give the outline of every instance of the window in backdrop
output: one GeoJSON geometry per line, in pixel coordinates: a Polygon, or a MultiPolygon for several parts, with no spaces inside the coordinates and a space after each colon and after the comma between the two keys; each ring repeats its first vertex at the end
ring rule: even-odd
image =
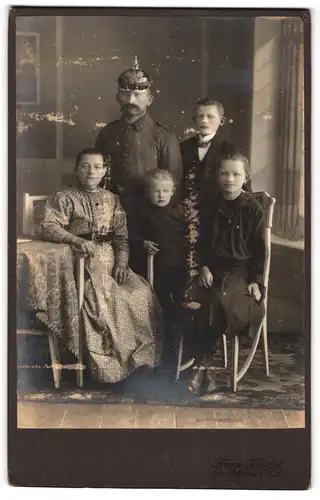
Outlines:
{"type": "Polygon", "coordinates": [[[16,96],[17,104],[40,104],[40,35],[37,33],[19,33],[18,31],[16,39],[16,96]]]}
{"type": "Polygon", "coordinates": [[[17,18],[16,25],[17,29],[16,36],[16,85],[17,107],[17,140],[16,147],[18,159],[51,159],[56,158],[57,102],[57,90],[56,86],[57,74],[57,51],[56,20],[55,16],[40,16],[36,17],[22,16],[17,18]]]}

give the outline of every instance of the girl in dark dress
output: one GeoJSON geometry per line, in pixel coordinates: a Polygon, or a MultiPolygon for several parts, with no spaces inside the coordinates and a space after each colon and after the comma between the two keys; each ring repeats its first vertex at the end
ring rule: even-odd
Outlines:
{"type": "Polygon", "coordinates": [[[264,221],[263,210],[258,201],[249,193],[244,192],[242,188],[249,177],[249,162],[243,155],[236,153],[222,159],[217,175],[218,177],[219,194],[205,207],[201,216],[200,233],[198,248],[198,257],[201,265],[198,283],[202,294],[200,316],[201,320],[196,357],[193,374],[188,387],[191,392],[198,392],[206,378],[209,393],[216,389],[212,363],[217,341],[222,334],[232,337],[255,330],[260,327],[264,314],[264,301],[263,273],[265,262],[264,221]]]}

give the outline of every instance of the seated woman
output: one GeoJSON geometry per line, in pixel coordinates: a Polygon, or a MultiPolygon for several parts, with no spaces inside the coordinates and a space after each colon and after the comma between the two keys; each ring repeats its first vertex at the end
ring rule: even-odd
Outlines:
{"type": "Polygon", "coordinates": [[[42,240],[70,244],[76,250],[86,254],[85,267],[84,302],[82,312],[84,328],[85,347],[87,352],[88,363],[93,379],[103,382],[116,382],[125,378],[139,366],[155,367],[160,362],[162,341],[162,318],[160,306],[153,292],[145,280],[128,269],[128,243],[126,217],[117,196],[98,186],[106,171],[106,161],[102,154],[93,149],[86,149],[79,153],[76,160],[76,170],[79,182],[77,186],[65,189],[55,194],[52,200],[47,202],[45,210],[45,218],[40,227],[42,240]]]}
{"type": "Polygon", "coordinates": [[[264,293],[263,276],[265,262],[264,219],[262,205],[250,194],[242,191],[242,187],[249,178],[249,164],[246,158],[240,154],[236,153],[222,159],[218,174],[219,195],[214,198],[209,206],[203,209],[199,241],[199,258],[201,265],[199,280],[200,289],[189,290],[192,296],[197,292],[202,306],[200,312],[201,324],[194,370],[189,386],[190,392],[198,392],[206,378],[208,393],[216,389],[213,357],[219,337],[223,334],[231,338],[237,335],[247,334],[250,328],[253,335],[259,327],[265,312],[263,298],[264,293]]]}

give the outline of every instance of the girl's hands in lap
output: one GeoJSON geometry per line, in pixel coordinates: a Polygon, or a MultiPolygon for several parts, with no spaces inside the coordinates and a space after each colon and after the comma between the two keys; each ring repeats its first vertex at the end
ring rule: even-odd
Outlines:
{"type": "Polygon", "coordinates": [[[248,293],[251,297],[252,295],[256,301],[259,302],[261,298],[261,293],[259,287],[260,286],[256,283],[252,283],[248,285],[248,293]]]}
{"type": "Polygon", "coordinates": [[[208,267],[205,266],[201,268],[198,282],[201,287],[204,287],[209,288],[212,286],[213,282],[213,276],[208,267]]]}
{"type": "Polygon", "coordinates": [[[117,264],[114,268],[113,272],[114,278],[117,282],[120,285],[124,284],[127,280],[129,275],[129,269],[126,267],[118,265],[117,264]]]}

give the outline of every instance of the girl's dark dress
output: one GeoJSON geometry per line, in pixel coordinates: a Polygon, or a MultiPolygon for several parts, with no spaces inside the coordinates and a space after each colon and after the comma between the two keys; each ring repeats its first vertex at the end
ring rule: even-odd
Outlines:
{"type": "Polygon", "coordinates": [[[211,289],[200,289],[195,287],[191,294],[197,290],[201,295],[200,301],[202,305],[201,311],[202,325],[197,362],[212,350],[212,345],[220,335],[225,334],[230,337],[248,332],[249,327],[253,330],[259,329],[264,313],[264,300],[257,301],[248,294],[247,288],[249,283],[257,283],[264,297],[263,276],[265,262],[264,219],[262,205],[249,193],[242,192],[236,200],[227,201],[220,194],[216,197],[202,214],[198,251],[198,256],[200,264],[209,268],[213,276],[213,285],[211,289]],[[211,328],[208,328],[210,311],[211,328]]]}

